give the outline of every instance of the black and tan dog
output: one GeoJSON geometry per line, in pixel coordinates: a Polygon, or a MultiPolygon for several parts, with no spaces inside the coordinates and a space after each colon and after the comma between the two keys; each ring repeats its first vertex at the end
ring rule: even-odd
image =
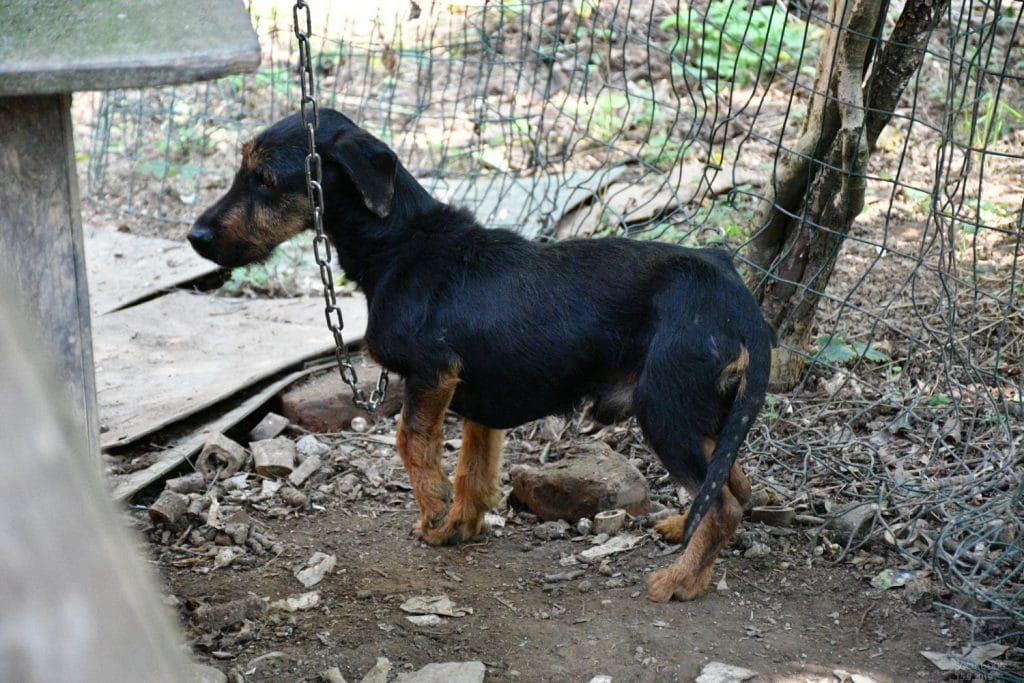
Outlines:
{"type": "MultiPolygon", "coordinates": [[[[340,113],[322,109],[315,143],[323,159],[324,223],[345,274],[360,285],[370,306],[366,346],[377,361],[406,380],[397,445],[421,510],[416,530],[429,545],[454,544],[482,532],[485,512],[498,502],[503,430],[549,414],[567,412],[584,399],[593,399],[595,415],[604,422],[634,415],[667,469],[695,495],[689,516],[663,521],[658,528],[667,538],[687,544],[676,564],[653,573],[647,582],[652,600],[692,599],[706,590],[716,555],[737,529],[751,487],[734,459],[764,399],[769,372],[772,333],[725,252],[624,239],[572,240],[549,244],[532,243],[510,232],[482,228],[468,212],[435,201],[398,162],[392,150],[340,113]],[[440,465],[441,425],[448,409],[466,419],[453,487],[440,465]]],[[[242,165],[227,193],[199,217],[188,237],[198,253],[224,266],[238,266],[263,259],[282,241],[312,226],[304,175],[305,131],[297,114],[270,127],[243,148],[242,165]]]]}

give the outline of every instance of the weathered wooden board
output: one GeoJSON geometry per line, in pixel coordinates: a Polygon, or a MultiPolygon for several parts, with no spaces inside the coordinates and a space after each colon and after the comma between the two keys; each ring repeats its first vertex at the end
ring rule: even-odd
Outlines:
{"type": "MultiPolygon", "coordinates": [[[[93,331],[102,444],[104,448],[127,444],[201,410],[258,381],[332,349],[334,340],[325,326],[322,298],[268,299],[233,299],[180,291],[96,318],[93,331]]],[[[350,343],[364,337],[367,317],[364,297],[358,295],[338,300],[345,321],[344,338],[350,343]]]]}
{"type": "Polygon", "coordinates": [[[183,237],[186,229],[182,228],[182,239],[178,241],[138,236],[111,229],[85,225],[84,229],[86,265],[88,277],[90,305],[93,316],[102,315],[152,297],[163,291],[218,271],[217,265],[198,256],[183,237]]]}

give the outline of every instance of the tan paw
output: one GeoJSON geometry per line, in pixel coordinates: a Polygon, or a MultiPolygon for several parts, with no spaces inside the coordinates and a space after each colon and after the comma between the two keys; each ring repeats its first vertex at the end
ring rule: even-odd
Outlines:
{"type": "Polygon", "coordinates": [[[654,529],[667,541],[671,543],[681,543],[683,531],[687,517],[686,515],[675,515],[659,521],[655,524],[654,529]]]}
{"type": "Polygon", "coordinates": [[[664,568],[655,571],[649,574],[646,579],[649,599],[655,602],[663,603],[667,602],[671,599],[676,588],[676,583],[670,568],[664,568]]]}
{"type": "Polygon", "coordinates": [[[427,543],[434,546],[449,545],[454,545],[470,539],[483,532],[485,524],[483,515],[478,515],[467,518],[460,516],[454,508],[445,523],[437,528],[429,529],[421,534],[421,538],[427,543]]]}
{"type": "Polygon", "coordinates": [[[667,602],[672,599],[683,601],[688,601],[696,599],[705,593],[710,583],[711,571],[702,572],[696,576],[684,576],[680,578],[678,570],[672,567],[667,567],[653,572],[647,576],[648,598],[655,602],[667,602]]]}

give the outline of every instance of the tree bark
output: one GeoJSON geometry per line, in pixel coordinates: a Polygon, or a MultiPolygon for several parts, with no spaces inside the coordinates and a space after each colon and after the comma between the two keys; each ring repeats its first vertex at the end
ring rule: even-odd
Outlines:
{"type": "Polygon", "coordinates": [[[773,182],[774,194],[759,205],[754,224],[762,227],[752,241],[748,255],[755,268],[750,281],[768,321],[775,327],[783,344],[773,357],[773,388],[778,391],[796,384],[804,364],[799,352],[807,347],[817,305],[831,276],[840,247],[864,204],[866,166],[871,150],[882,128],[889,120],[905,86],[923,58],[923,48],[948,0],[909,0],[893,32],[892,42],[875,51],[884,26],[883,0],[832,0],[829,7],[828,29],[822,42],[812,94],[799,139],[780,159],[773,182]]]}

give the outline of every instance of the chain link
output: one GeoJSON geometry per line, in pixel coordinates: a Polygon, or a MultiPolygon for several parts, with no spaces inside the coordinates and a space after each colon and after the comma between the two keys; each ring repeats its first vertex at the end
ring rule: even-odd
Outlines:
{"type": "Polygon", "coordinates": [[[305,161],[305,176],[315,232],[313,243],[314,257],[319,268],[323,289],[326,324],[333,336],[339,373],[342,379],[352,390],[353,403],[358,407],[371,413],[375,412],[386,396],[388,381],[387,372],[382,368],[375,386],[369,393],[359,387],[357,374],[347,346],[344,342],[342,333],[343,323],[341,311],[338,307],[331,264],[332,260],[331,248],[323,227],[324,206],[321,158],[316,150],[315,136],[319,123],[319,111],[315,97],[315,79],[312,67],[310,43],[312,24],[309,5],[303,0],[296,0],[293,10],[294,30],[298,43],[301,96],[300,103],[301,119],[307,134],[308,152],[305,161]]]}

